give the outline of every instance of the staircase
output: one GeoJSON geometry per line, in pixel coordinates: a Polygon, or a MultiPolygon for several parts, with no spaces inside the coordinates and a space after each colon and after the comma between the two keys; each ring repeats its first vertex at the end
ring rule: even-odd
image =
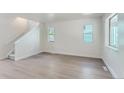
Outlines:
{"type": "Polygon", "coordinates": [[[8,54],[8,58],[12,60],[15,60],[15,53],[14,49],[8,54]]]}
{"type": "Polygon", "coordinates": [[[35,41],[37,42],[33,42],[36,40],[40,40],[38,37],[40,36],[39,33],[40,35],[39,30],[40,32],[39,27],[39,23],[31,21],[30,20],[28,24],[29,24],[28,30],[25,32],[16,37],[14,37],[16,38],[9,43],[13,45],[13,46],[8,53],[8,58],[14,61],[26,58],[35,54],[39,52],[39,49],[37,52],[34,48],[34,44],[36,48],[40,46],[38,46],[39,44],[39,42],[35,41]],[[23,51],[26,50],[28,51],[23,51]]]}

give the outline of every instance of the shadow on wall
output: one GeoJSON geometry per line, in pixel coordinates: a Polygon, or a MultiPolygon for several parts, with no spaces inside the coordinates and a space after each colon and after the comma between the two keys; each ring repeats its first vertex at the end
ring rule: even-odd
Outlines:
{"type": "Polygon", "coordinates": [[[19,38],[29,31],[31,27],[29,23],[30,20],[23,18],[14,16],[14,15],[9,16],[8,14],[3,14],[5,15],[0,15],[0,21],[1,19],[0,24],[0,59],[3,59],[7,57],[10,50],[13,49],[14,49],[14,42],[19,38]]]}

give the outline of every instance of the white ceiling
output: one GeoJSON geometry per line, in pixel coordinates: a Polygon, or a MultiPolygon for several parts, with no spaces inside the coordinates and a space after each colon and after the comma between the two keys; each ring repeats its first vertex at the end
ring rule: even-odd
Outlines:
{"type": "Polygon", "coordinates": [[[106,13],[95,13],[89,14],[91,13],[87,14],[89,13],[85,14],[87,13],[21,13],[17,14],[13,14],[11,15],[16,15],[16,16],[25,18],[37,21],[44,22],[59,21],[68,20],[72,20],[84,18],[87,17],[85,18],[90,17],[95,17],[96,18],[101,17],[106,13]]]}

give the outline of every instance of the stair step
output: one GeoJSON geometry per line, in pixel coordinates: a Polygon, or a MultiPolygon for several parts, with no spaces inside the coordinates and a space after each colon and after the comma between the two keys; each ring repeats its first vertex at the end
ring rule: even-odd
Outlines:
{"type": "Polygon", "coordinates": [[[9,54],[8,57],[10,59],[15,60],[15,51],[16,50],[12,49],[9,54]]]}
{"type": "Polygon", "coordinates": [[[12,53],[13,54],[15,54],[14,50],[12,53]]]}
{"type": "Polygon", "coordinates": [[[15,54],[11,54],[8,56],[15,56],[15,54]]]}
{"type": "Polygon", "coordinates": [[[14,60],[15,59],[15,55],[14,54],[10,54],[8,57],[9,59],[13,59],[14,60]]]}

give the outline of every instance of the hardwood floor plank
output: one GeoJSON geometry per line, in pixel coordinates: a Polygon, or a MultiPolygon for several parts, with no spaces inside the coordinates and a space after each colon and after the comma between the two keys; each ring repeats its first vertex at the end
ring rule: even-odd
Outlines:
{"type": "Polygon", "coordinates": [[[0,61],[0,78],[7,79],[5,78],[12,79],[112,79],[112,76],[109,71],[104,71],[103,67],[101,66],[105,66],[104,62],[102,60],[98,59],[91,58],[79,57],[73,56],[61,55],[53,54],[43,53],[38,55],[30,57],[26,59],[14,62],[14,61],[8,59],[0,61]]]}

